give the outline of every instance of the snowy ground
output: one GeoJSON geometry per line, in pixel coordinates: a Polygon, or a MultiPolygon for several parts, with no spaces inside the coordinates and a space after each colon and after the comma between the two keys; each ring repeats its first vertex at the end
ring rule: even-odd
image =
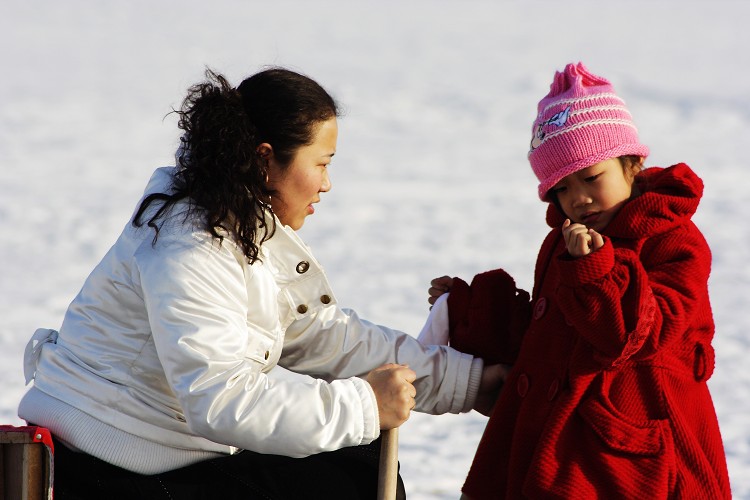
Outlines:
{"type": "MultiPolygon", "coordinates": [[[[439,1],[229,1],[115,2],[4,0],[0,8],[0,277],[0,422],[21,424],[14,411],[24,391],[21,358],[26,341],[37,326],[59,327],[63,312],[89,272],[120,231],[153,168],[170,163],[177,138],[174,116],[165,116],[208,66],[224,73],[235,83],[266,65],[285,65],[318,79],[344,106],[337,156],[332,169],[334,187],[301,232],[326,268],[339,300],[369,319],[416,333],[427,315],[426,290],[430,278],[447,273],[464,277],[495,267],[505,267],[524,288],[530,288],[534,259],[544,233],[543,206],[535,197],[536,183],[525,158],[536,102],[546,93],[554,70],[577,60],[611,79],[630,105],[644,142],[651,146],[650,166],[686,161],[705,179],[706,194],[697,219],[714,251],[714,269],[710,284],[717,327],[717,368],[710,382],[723,433],[735,498],[750,498],[750,321],[747,314],[750,291],[748,202],[750,182],[745,150],[750,141],[750,62],[748,58],[750,3],[742,1],[439,1]]],[[[436,417],[416,415],[400,430],[402,471],[411,499],[455,499],[487,419],[472,414],[436,417]]]]}

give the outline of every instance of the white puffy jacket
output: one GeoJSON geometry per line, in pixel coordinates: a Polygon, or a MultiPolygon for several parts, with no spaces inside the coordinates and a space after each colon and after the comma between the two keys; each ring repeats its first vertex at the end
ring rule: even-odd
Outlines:
{"type": "MultiPolygon", "coordinates": [[[[375,393],[361,377],[386,362],[407,363],[417,374],[417,410],[430,413],[460,412],[471,410],[481,375],[482,361],[444,346],[423,346],[407,334],[363,321],[353,311],[341,310],[320,265],[294,231],[278,223],[275,235],[261,246],[261,260],[251,265],[229,237],[221,245],[205,231],[184,223],[183,217],[174,216],[163,227],[155,244],[151,228],[127,225],[115,244],[93,271],[67,311],[59,333],[40,329],[26,350],[27,379],[36,378],[33,387],[18,407],[21,418],[48,427],[74,448],[138,472],[156,473],[238,448],[297,457],[372,442],[380,433],[375,393]],[[189,455],[171,459],[149,456],[177,449],[189,455]]],[[[174,167],[157,169],[145,193],[167,191],[174,167]]]]}

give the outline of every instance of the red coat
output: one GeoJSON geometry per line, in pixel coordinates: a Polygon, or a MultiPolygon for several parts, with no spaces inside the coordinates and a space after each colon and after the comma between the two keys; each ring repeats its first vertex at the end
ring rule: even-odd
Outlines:
{"type": "Polygon", "coordinates": [[[562,214],[551,204],[546,217],[552,229],[543,244],[536,264],[534,293],[530,300],[501,269],[476,276],[471,286],[457,279],[449,297],[452,346],[492,360],[514,365],[485,430],[463,490],[470,498],[605,498],[681,498],[714,499],[731,497],[724,451],[714,408],[706,382],[714,368],[714,327],[707,286],[711,262],[709,246],[691,219],[702,195],[703,183],[684,163],[666,169],[649,167],[635,179],[642,193],[627,204],[605,230],[605,246],[577,260],[567,254],[561,236],[562,214]]]}

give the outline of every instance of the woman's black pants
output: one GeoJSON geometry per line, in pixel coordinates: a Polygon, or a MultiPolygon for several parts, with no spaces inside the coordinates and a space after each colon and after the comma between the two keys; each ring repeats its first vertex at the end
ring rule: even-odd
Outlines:
{"type": "MultiPolygon", "coordinates": [[[[54,494],[56,500],[115,499],[168,499],[172,500],[203,499],[252,499],[271,500],[294,499],[325,499],[368,500],[376,498],[380,444],[380,438],[370,445],[347,448],[303,458],[295,458],[244,451],[237,454],[205,461],[167,472],[151,475],[142,475],[115,466],[89,455],[71,451],[58,441],[54,440],[54,494]]],[[[399,498],[406,498],[400,475],[398,479],[399,498]]]]}

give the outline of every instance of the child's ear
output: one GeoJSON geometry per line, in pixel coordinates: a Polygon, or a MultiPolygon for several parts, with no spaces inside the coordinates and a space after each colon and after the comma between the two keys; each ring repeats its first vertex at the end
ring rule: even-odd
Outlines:
{"type": "Polygon", "coordinates": [[[637,174],[642,171],[645,159],[644,157],[637,157],[637,161],[634,157],[629,157],[627,162],[626,171],[628,176],[630,180],[634,179],[637,174]]]}

